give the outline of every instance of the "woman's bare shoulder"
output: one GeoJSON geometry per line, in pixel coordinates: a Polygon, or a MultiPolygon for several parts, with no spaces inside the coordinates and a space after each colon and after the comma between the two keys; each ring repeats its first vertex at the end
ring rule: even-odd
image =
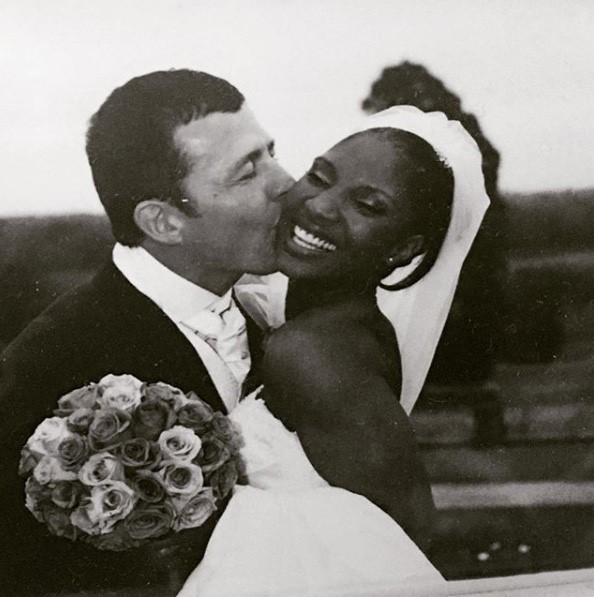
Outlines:
{"type": "Polygon", "coordinates": [[[371,358],[381,347],[374,329],[370,322],[370,315],[360,309],[342,308],[314,309],[289,321],[272,335],[267,351],[287,357],[292,354],[299,355],[309,354],[310,358],[350,360],[354,358],[362,363],[374,360],[371,358]]]}

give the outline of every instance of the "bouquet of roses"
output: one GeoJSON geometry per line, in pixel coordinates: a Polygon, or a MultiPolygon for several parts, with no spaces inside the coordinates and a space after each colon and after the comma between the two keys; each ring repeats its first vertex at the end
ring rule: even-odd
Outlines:
{"type": "Polygon", "coordinates": [[[44,419],[22,449],[19,473],[26,478],[26,507],[55,535],[88,542],[100,549],[123,550],[172,533],[203,525],[235,485],[242,470],[239,452],[242,442],[240,433],[229,418],[211,408],[193,393],[185,394],[180,390],[164,383],[145,384],[130,375],[108,375],[96,383],[77,389],[59,399],[55,417],[44,419]]]}

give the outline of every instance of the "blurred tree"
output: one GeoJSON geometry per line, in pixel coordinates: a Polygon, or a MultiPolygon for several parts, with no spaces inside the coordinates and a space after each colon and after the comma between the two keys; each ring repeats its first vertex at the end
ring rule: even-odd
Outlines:
{"type": "Polygon", "coordinates": [[[413,105],[426,112],[441,111],[451,119],[459,120],[477,143],[482,154],[482,164],[486,189],[491,201],[491,205],[464,266],[452,309],[438,348],[428,380],[446,383],[483,384],[492,372],[496,347],[500,344],[502,332],[501,320],[502,286],[505,262],[504,217],[503,205],[498,189],[499,154],[483,133],[476,117],[472,114],[463,111],[461,99],[422,65],[405,61],[395,66],[387,67],[372,85],[369,96],[363,100],[362,107],[365,112],[374,113],[395,105],[413,105]]]}

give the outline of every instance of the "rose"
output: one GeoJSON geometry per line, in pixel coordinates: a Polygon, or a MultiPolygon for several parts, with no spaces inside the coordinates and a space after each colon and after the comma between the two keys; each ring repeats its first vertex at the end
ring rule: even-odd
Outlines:
{"type": "Polygon", "coordinates": [[[137,540],[141,540],[163,536],[172,528],[175,512],[172,506],[167,503],[157,505],[150,505],[142,506],[133,511],[126,519],[125,522],[130,537],[137,540]]]}
{"type": "Polygon", "coordinates": [[[25,486],[25,490],[28,495],[36,502],[44,499],[49,499],[52,493],[52,488],[45,484],[40,484],[33,475],[26,480],[25,486]]]}
{"type": "Polygon", "coordinates": [[[136,473],[133,482],[139,498],[140,499],[148,503],[157,503],[163,500],[166,494],[162,478],[160,475],[154,472],[141,470],[136,473]]]}
{"type": "Polygon", "coordinates": [[[213,417],[213,410],[209,405],[196,397],[195,399],[191,399],[177,412],[178,422],[181,425],[192,429],[199,435],[204,433],[213,417]]]}
{"type": "Polygon", "coordinates": [[[158,445],[143,438],[133,438],[120,445],[118,450],[118,454],[124,466],[131,468],[138,468],[143,467],[153,469],[160,463],[162,457],[158,445]]]}
{"type": "Polygon", "coordinates": [[[132,539],[129,534],[125,521],[120,521],[113,526],[108,533],[96,535],[88,538],[88,541],[95,547],[100,550],[123,551],[138,546],[138,542],[132,539]]]}
{"type": "Polygon", "coordinates": [[[189,495],[197,492],[203,487],[203,475],[200,467],[190,463],[173,461],[165,462],[160,472],[165,489],[170,495],[189,495]]]}
{"type": "Polygon", "coordinates": [[[45,502],[41,508],[41,514],[44,522],[51,533],[59,537],[64,537],[74,541],[77,535],[77,530],[71,521],[70,512],[61,508],[50,502],[45,502]]]}
{"type": "Polygon", "coordinates": [[[125,518],[133,509],[137,498],[132,488],[122,481],[110,481],[93,487],[87,500],[72,512],[72,524],[85,532],[92,535],[108,533],[117,522],[125,518]]]}
{"type": "Polygon", "coordinates": [[[225,444],[231,452],[236,453],[243,445],[243,441],[240,430],[233,421],[226,416],[219,412],[215,412],[211,424],[211,430],[225,444]]]}
{"type": "Polygon", "coordinates": [[[79,408],[72,412],[66,419],[67,427],[72,431],[76,433],[87,433],[88,430],[95,416],[95,411],[88,408],[79,408]]]}
{"type": "Polygon", "coordinates": [[[89,516],[91,519],[100,520],[103,526],[102,533],[105,533],[116,522],[125,518],[133,509],[136,502],[136,498],[135,493],[132,488],[122,481],[112,481],[92,488],[90,499],[92,506],[89,516]]]}
{"type": "Polygon", "coordinates": [[[58,401],[58,408],[53,413],[61,417],[66,417],[79,408],[87,408],[91,409],[95,407],[97,403],[98,389],[96,384],[89,384],[89,385],[76,389],[69,393],[61,397],[58,401]]]}
{"type": "Polygon", "coordinates": [[[79,435],[73,435],[61,441],[58,447],[58,459],[63,469],[70,471],[78,471],[87,457],[89,452],[87,439],[79,435]]]}
{"type": "Polygon", "coordinates": [[[91,520],[89,514],[91,507],[90,497],[88,497],[75,509],[71,512],[70,519],[72,525],[81,530],[88,535],[98,535],[101,531],[99,521],[91,520]]]}
{"type": "Polygon", "coordinates": [[[143,383],[132,375],[117,375],[108,374],[99,381],[98,388],[99,396],[98,403],[104,408],[114,408],[129,412],[133,411],[141,402],[143,383]]]}
{"type": "Polygon", "coordinates": [[[163,459],[168,459],[189,462],[197,456],[201,448],[201,440],[192,429],[187,428],[180,425],[177,425],[163,432],[162,432],[158,439],[159,446],[163,455],[163,459]]]}
{"type": "Polygon", "coordinates": [[[124,411],[117,409],[109,408],[105,408],[97,411],[94,419],[90,425],[88,434],[89,444],[92,450],[99,451],[112,448],[127,440],[133,435],[130,426],[131,420],[131,416],[124,411]]]}
{"type": "Polygon", "coordinates": [[[134,432],[137,437],[143,437],[150,440],[156,440],[163,431],[170,428],[175,422],[176,417],[174,411],[167,403],[155,398],[145,398],[137,408],[133,415],[134,432]]]}
{"type": "Polygon", "coordinates": [[[184,503],[178,502],[181,506],[177,512],[176,518],[174,522],[174,530],[177,531],[201,526],[211,515],[217,509],[213,494],[210,489],[205,489],[184,503]]]}
{"type": "Polygon", "coordinates": [[[38,427],[28,440],[26,446],[30,452],[41,456],[48,455],[56,455],[58,446],[62,440],[73,435],[67,427],[66,419],[59,417],[46,418],[38,427]]]}
{"type": "Polygon", "coordinates": [[[198,455],[197,462],[201,467],[205,473],[214,471],[230,458],[231,453],[227,445],[213,432],[210,432],[203,437],[201,450],[198,455]]]}
{"type": "Polygon", "coordinates": [[[106,482],[124,480],[124,471],[123,466],[120,460],[109,452],[100,452],[93,454],[81,468],[78,473],[79,480],[85,485],[90,486],[96,486],[106,482]]]}
{"type": "Polygon", "coordinates": [[[25,486],[26,499],[25,504],[27,508],[35,517],[39,522],[43,522],[43,519],[40,508],[40,503],[49,499],[51,495],[52,491],[49,485],[42,485],[32,476],[27,479],[25,486]]]}
{"type": "Polygon", "coordinates": [[[157,399],[167,404],[175,413],[188,402],[188,399],[184,393],[179,389],[161,382],[150,384],[148,384],[145,389],[145,395],[147,399],[157,399]]]}
{"type": "Polygon", "coordinates": [[[18,472],[20,476],[25,477],[29,476],[36,466],[41,459],[41,455],[31,452],[29,448],[26,445],[21,451],[21,455],[19,463],[19,467],[18,472]]]}
{"type": "Polygon", "coordinates": [[[43,485],[50,483],[54,483],[62,480],[69,481],[75,480],[77,477],[76,473],[71,471],[66,471],[62,468],[58,459],[52,456],[43,456],[33,471],[33,475],[37,482],[43,485]]]}
{"type": "Polygon", "coordinates": [[[212,489],[214,494],[217,499],[222,499],[226,497],[236,484],[239,476],[237,468],[234,460],[230,460],[213,472],[208,481],[212,489]]]}
{"type": "Polygon", "coordinates": [[[51,499],[54,504],[60,508],[71,509],[77,505],[84,491],[84,487],[80,483],[76,482],[60,481],[54,487],[51,493],[51,499]]]}

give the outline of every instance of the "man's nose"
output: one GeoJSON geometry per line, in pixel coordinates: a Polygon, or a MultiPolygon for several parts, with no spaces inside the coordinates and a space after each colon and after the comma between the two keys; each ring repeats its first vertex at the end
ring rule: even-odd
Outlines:
{"type": "Polygon", "coordinates": [[[271,196],[272,200],[276,200],[281,199],[284,195],[293,185],[295,181],[291,175],[276,162],[273,165],[273,183],[271,186],[271,196]]]}

